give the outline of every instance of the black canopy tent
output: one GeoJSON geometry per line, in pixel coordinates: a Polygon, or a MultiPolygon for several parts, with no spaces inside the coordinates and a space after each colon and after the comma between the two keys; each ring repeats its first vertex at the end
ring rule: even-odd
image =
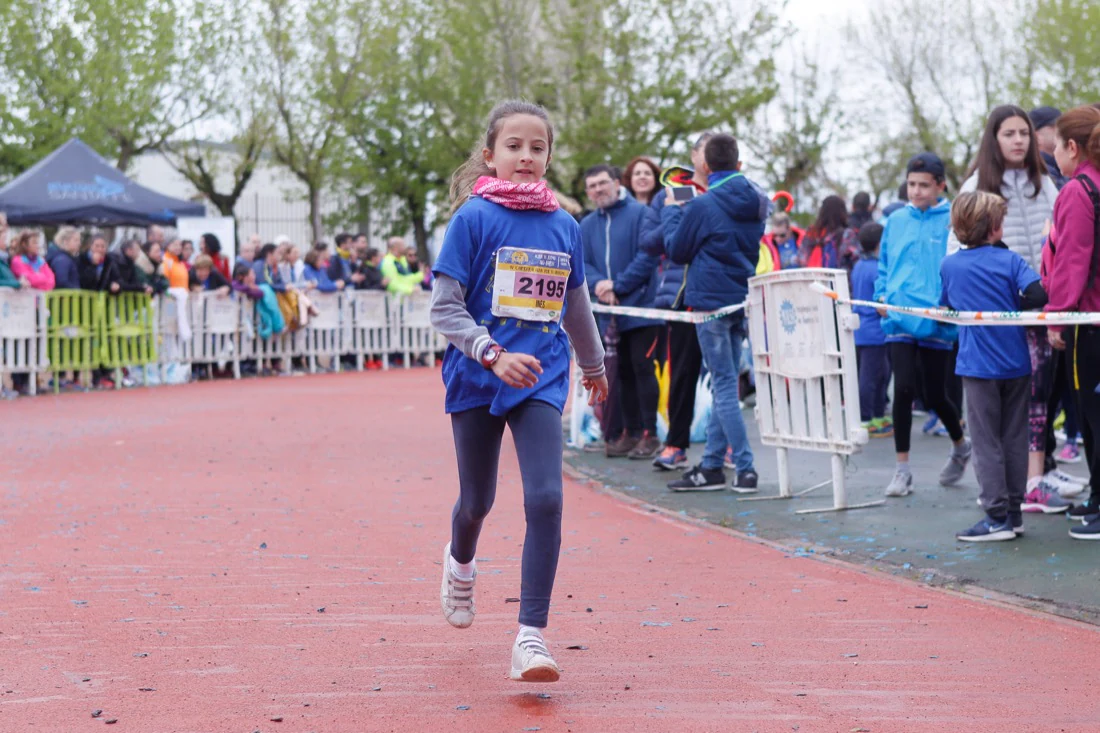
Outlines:
{"type": "Polygon", "coordinates": [[[206,215],[205,205],[159,194],[134,182],[80,140],[75,137],[0,189],[0,210],[7,214],[9,224],[19,226],[72,224],[87,224],[101,226],[125,226],[173,225],[179,217],[201,217],[206,215]]]}

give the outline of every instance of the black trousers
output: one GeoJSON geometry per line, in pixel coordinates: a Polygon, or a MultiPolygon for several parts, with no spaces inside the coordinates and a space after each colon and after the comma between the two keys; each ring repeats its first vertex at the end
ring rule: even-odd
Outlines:
{"type": "Polygon", "coordinates": [[[665,445],[686,450],[690,444],[690,432],[693,419],[697,384],[702,365],[702,356],[695,325],[688,323],[671,322],[668,326],[669,360],[670,379],[668,408],[669,416],[669,429],[665,445]]]}
{"type": "Polygon", "coordinates": [[[948,365],[953,363],[952,352],[921,347],[914,343],[890,343],[890,352],[894,375],[894,388],[893,415],[895,448],[897,453],[908,453],[910,449],[912,422],[912,405],[920,381],[923,385],[924,403],[926,408],[934,411],[944,425],[953,441],[959,441],[963,436],[957,409],[948,397],[947,390],[948,365]],[[918,363],[920,375],[918,379],[918,363]]]}
{"type": "Polygon", "coordinates": [[[1096,440],[1100,435],[1100,396],[1095,392],[1100,380],[1100,329],[1088,326],[1066,327],[1064,334],[1066,345],[1065,374],[1070,388],[1074,390],[1079,421],[1083,436],[1087,464],[1089,469],[1091,492],[1089,501],[1094,504],[1100,501],[1100,489],[1096,485],[1095,478],[1100,470],[1096,440]]]}
{"type": "Polygon", "coordinates": [[[655,363],[659,326],[650,326],[619,333],[618,368],[620,395],[620,403],[624,426],[628,434],[638,437],[644,430],[655,436],[658,428],[656,419],[659,396],[659,386],[655,370],[655,363]]]}

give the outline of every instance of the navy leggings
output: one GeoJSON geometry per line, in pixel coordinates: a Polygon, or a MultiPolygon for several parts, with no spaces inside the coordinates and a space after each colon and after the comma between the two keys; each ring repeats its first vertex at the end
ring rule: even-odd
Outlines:
{"type": "Polygon", "coordinates": [[[560,550],[563,496],[562,463],[562,415],[555,407],[541,401],[529,400],[515,407],[504,417],[493,416],[485,406],[451,414],[458,465],[460,496],[453,510],[451,552],[456,561],[467,564],[475,558],[478,535],[495,499],[500,450],[505,424],[511,429],[518,459],[523,487],[526,530],[522,556],[519,624],[545,629],[560,550]]]}

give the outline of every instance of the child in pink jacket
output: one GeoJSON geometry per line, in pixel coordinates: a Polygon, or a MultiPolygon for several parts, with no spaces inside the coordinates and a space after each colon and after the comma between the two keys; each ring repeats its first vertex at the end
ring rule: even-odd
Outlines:
{"type": "Polygon", "coordinates": [[[52,270],[44,258],[39,254],[39,233],[35,231],[25,231],[17,236],[11,248],[11,269],[16,278],[25,278],[30,287],[37,290],[48,291],[55,288],[55,277],[52,270]]]}

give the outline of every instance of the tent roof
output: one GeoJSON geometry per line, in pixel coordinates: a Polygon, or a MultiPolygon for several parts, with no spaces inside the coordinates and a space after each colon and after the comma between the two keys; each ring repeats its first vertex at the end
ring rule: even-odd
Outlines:
{"type": "Polygon", "coordinates": [[[204,204],[174,198],[157,193],[134,182],[80,140],[73,138],[0,189],[0,211],[6,212],[10,225],[89,224],[104,226],[124,225],[145,226],[156,224],[174,224],[179,216],[206,216],[204,204]]]}

